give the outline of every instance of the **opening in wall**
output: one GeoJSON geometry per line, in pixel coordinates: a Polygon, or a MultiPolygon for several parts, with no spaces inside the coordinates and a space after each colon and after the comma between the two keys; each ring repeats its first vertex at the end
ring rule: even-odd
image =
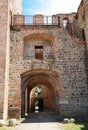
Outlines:
{"type": "Polygon", "coordinates": [[[66,19],[65,17],[63,20],[63,28],[65,29],[67,25],[68,21],[67,17],[66,19]]]}
{"type": "Polygon", "coordinates": [[[43,46],[35,46],[35,59],[43,60],[43,46]]]}

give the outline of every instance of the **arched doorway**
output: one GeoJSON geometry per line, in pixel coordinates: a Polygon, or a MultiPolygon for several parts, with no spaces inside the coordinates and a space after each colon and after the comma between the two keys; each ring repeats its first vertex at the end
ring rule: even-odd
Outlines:
{"type": "Polygon", "coordinates": [[[48,86],[44,85],[40,84],[40,86],[38,83],[38,85],[34,87],[30,90],[29,88],[26,88],[25,101],[26,102],[25,109],[25,114],[27,115],[31,112],[36,112],[34,113],[39,112],[54,112],[54,104],[55,100],[54,95],[54,91],[52,87],[53,86],[46,85],[48,86]],[[28,97],[27,95],[28,92],[28,97]]]}
{"type": "Polygon", "coordinates": [[[39,69],[41,70],[34,70],[27,72],[22,75],[21,76],[22,81],[21,92],[21,116],[23,117],[26,115],[24,114],[29,114],[31,112],[36,112],[36,107],[38,107],[38,112],[42,111],[45,112],[43,111],[52,112],[57,112],[58,114],[59,110],[58,102],[59,100],[58,87],[58,83],[59,79],[58,81],[59,78],[56,72],[55,71],[47,70],[43,70],[39,69]],[[40,97],[38,98],[38,100],[35,94],[37,93],[35,92],[37,87],[40,87],[41,90],[40,97]],[[36,103],[36,98],[37,100],[37,101],[36,103]],[[34,104],[38,103],[37,104],[37,105],[34,104]]]}

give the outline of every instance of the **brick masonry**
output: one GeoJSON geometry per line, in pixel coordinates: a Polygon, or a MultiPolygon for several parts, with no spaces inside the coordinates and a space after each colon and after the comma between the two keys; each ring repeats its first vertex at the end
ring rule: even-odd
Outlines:
{"type": "MultiPolygon", "coordinates": [[[[84,114],[84,110],[86,113],[88,112],[87,107],[88,107],[87,100],[87,95],[88,97],[87,90],[87,78],[85,69],[85,63],[86,57],[85,52],[86,48],[84,42],[83,42],[79,39],[75,38],[75,39],[70,36],[68,32],[61,28],[56,27],[54,30],[52,27],[50,29],[42,27],[40,28],[37,27],[33,28],[21,26],[21,30],[17,31],[12,30],[11,33],[10,55],[10,79],[9,100],[9,106],[12,105],[14,110],[15,108],[16,110],[15,102],[19,102],[18,104],[18,108],[20,108],[21,98],[21,79],[20,75],[25,72],[34,69],[41,69],[41,66],[47,70],[49,66],[50,67],[57,72],[61,80],[59,84],[58,82],[57,89],[59,98],[60,99],[55,102],[58,102],[59,107],[59,111],[61,115],[66,115],[69,113],[73,115],[77,114],[79,111],[79,115],[81,112],[81,115],[84,114]],[[44,47],[44,52],[43,50],[44,56],[44,61],[38,60],[35,62],[35,46],[37,45],[43,45],[44,47]],[[48,54],[49,53],[50,53],[49,49],[53,55],[52,59],[48,54]],[[48,37],[48,41],[47,41],[44,36],[50,37],[50,39],[48,37]],[[49,65],[47,61],[51,63],[49,65]],[[51,39],[52,39],[54,40],[52,42],[51,39]],[[48,56],[49,58],[47,59],[48,56]],[[52,60],[53,62],[50,61],[52,60]],[[45,56],[46,53],[46,57],[45,56]]],[[[13,109],[11,108],[9,107],[9,109],[13,109]]]]}
{"type": "Polygon", "coordinates": [[[8,15],[8,0],[7,1],[3,0],[4,1],[0,0],[0,33],[1,31],[0,38],[0,118],[3,118],[6,112],[6,116],[7,114],[7,104],[5,104],[5,100],[6,98],[4,94],[6,94],[5,90],[7,89],[6,86],[7,79],[7,75],[6,73],[7,69],[6,60],[8,63],[7,59],[7,55],[6,57],[7,51],[7,46],[9,38],[8,36],[9,34],[9,30],[8,15]],[[4,109],[6,106],[6,110],[4,112],[4,109]]]}
{"type": "MultiPolygon", "coordinates": [[[[10,9],[8,9],[8,1],[2,0],[0,2],[0,28],[2,33],[0,35],[0,46],[1,44],[0,52],[1,56],[0,61],[0,118],[17,118],[24,117],[25,113],[25,89],[29,90],[28,91],[29,95],[32,89],[37,85],[41,85],[41,84],[54,90],[54,112],[62,116],[84,115],[88,114],[88,96],[87,61],[87,47],[88,37],[87,33],[88,23],[87,8],[88,10],[87,4],[87,0],[83,0],[80,5],[78,9],[77,15],[75,13],[69,14],[58,14],[52,16],[52,25],[42,25],[44,19],[43,15],[34,15],[34,23],[38,24],[36,25],[29,26],[24,24],[24,16],[21,15],[15,15],[12,24],[11,28],[9,28],[9,21],[11,14],[17,14],[16,10],[14,10],[14,6],[10,2],[10,9]],[[36,59],[36,50],[42,55],[43,53],[43,59],[36,59]],[[66,27],[67,28],[63,27],[63,20],[67,20],[68,23],[66,27]],[[82,32],[84,29],[85,35],[85,41],[84,36],[82,32]],[[74,18],[78,15],[77,19],[74,18]],[[59,17],[59,22],[57,21],[59,17]],[[1,29],[3,25],[3,30],[1,29]],[[12,13],[9,10],[11,9],[12,13]]],[[[19,10],[19,14],[21,13],[21,0],[18,1],[20,6],[19,10]]]]}

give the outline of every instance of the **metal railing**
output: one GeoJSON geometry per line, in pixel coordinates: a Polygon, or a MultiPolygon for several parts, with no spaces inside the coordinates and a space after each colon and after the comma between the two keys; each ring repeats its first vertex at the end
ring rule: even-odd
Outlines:
{"type": "Polygon", "coordinates": [[[41,25],[52,25],[52,17],[50,16],[44,16],[40,18],[41,17],[29,16],[26,15],[24,18],[25,18],[24,21],[25,21],[25,25],[34,25],[38,24],[41,25]]]}

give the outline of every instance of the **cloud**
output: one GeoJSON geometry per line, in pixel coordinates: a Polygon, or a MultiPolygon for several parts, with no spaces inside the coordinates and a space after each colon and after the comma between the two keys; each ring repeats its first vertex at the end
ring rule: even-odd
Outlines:
{"type": "Polygon", "coordinates": [[[32,6],[30,7],[28,7],[28,6],[23,9],[26,14],[42,14],[49,15],[63,13],[67,13],[76,12],[79,5],[81,1],[82,0],[74,0],[76,1],[72,0],[36,0],[38,1],[35,0],[35,2],[33,2],[33,0],[32,1],[32,2],[30,1],[32,0],[28,1],[32,3],[33,3],[33,6],[31,3],[32,6]],[[33,7],[34,4],[35,6],[36,7],[33,7]]]}

